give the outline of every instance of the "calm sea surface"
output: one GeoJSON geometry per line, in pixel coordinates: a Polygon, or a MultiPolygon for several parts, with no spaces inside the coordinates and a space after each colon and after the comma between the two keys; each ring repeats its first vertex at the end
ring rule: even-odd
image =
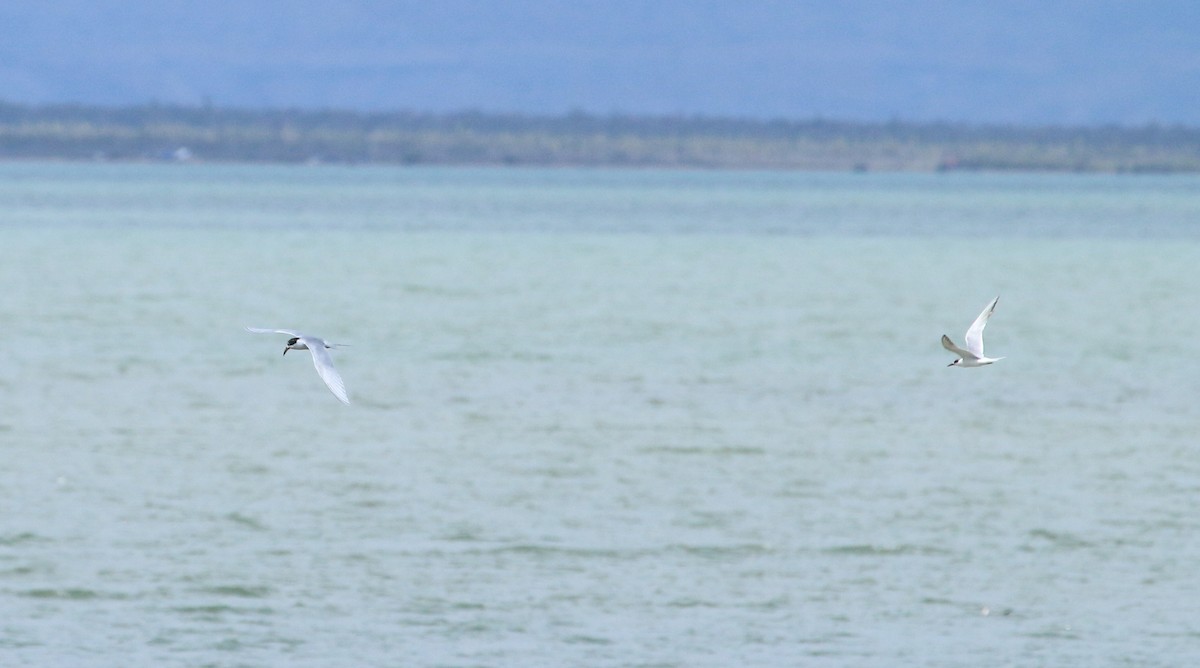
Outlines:
{"type": "Polygon", "coordinates": [[[0,666],[546,666],[1188,666],[1200,661],[1200,326],[1200,179],[1193,177],[845,174],[9,164],[0,166],[0,316],[5,352],[0,371],[0,666]],[[305,352],[281,355],[285,338],[246,334],[243,325],[297,328],[353,345],[334,353],[354,403],[344,407],[322,386],[305,352]],[[986,336],[988,353],[1008,358],[986,369],[950,369],[939,336],[958,338],[994,295],[1002,295],[986,336]]]}

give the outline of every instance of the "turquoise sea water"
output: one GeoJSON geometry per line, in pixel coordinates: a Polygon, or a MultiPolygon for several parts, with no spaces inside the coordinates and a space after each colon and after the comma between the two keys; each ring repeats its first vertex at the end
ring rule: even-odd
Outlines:
{"type": "Polygon", "coordinates": [[[0,392],[0,664],[16,666],[1044,666],[1182,666],[1200,658],[1200,377],[1191,351],[1200,281],[1200,180],[1193,177],[836,174],[11,164],[0,166],[0,319],[6,344],[0,392]],[[283,338],[246,334],[243,325],[298,328],[353,346],[334,353],[354,404],[343,407],[321,384],[304,352],[282,356],[283,338]],[[988,354],[1008,357],[987,369],[949,369],[940,334],[957,339],[994,295],[1002,295],[986,336],[988,354]]]}

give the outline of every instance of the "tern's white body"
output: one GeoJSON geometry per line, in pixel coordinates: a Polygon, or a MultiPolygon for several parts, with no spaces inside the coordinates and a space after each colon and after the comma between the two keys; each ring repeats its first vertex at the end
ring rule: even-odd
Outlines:
{"type": "Polygon", "coordinates": [[[1003,358],[990,358],[985,356],[983,350],[983,331],[998,302],[998,296],[987,305],[967,331],[965,337],[965,348],[960,348],[951,341],[948,336],[943,335],[941,340],[943,347],[960,357],[948,366],[975,367],[989,365],[1003,358]]]}
{"type": "Polygon", "coordinates": [[[288,350],[307,350],[311,353],[315,367],[319,375],[333,394],[341,401],[346,404],[350,404],[343,380],[335,368],[328,350],[343,344],[331,344],[318,337],[304,334],[293,330],[279,329],[267,329],[246,327],[247,331],[255,333],[271,333],[286,334],[290,336],[284,350],[284,356],[288,350]]]}

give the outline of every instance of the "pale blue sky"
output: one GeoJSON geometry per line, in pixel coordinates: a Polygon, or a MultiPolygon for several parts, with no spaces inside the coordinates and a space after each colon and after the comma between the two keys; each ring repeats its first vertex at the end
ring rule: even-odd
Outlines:
{"type": "Polygon", "coordinates": [[[0,7],[0,100],[27,103],[81,102],[118,105],[151,102],[231,106],[433,111],[465,110],[557,114],[576,109],[594,113],[694,114],[761,118],[948,121],[1036,124],[1200,124],[1200,2],[1032,1],[989,2],[912,1],[564,0],[399,2],[291,0],[49,0],[9,0],[0,7]]]}

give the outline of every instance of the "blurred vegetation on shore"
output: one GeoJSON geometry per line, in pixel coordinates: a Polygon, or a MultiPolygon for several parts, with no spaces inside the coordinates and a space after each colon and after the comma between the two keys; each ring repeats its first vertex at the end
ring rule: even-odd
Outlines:
{"type": "Polygon", "coordinates": [[[254,110],[148,105],[116,108],[69,105],[29,106],[0,103],[0,160],[53,159],[63,160],[261,162],[380,164],[586,166],[869,171],[1010,170],[1109,172],[1200,172],[1200,129],[1180,126],[1031,127],[904,122],[864,123],[825,120],[769,121],[686,116],[593,115],[579,112],[547,117],[468,112],[443,114],[284,110],[254,110]]]}

